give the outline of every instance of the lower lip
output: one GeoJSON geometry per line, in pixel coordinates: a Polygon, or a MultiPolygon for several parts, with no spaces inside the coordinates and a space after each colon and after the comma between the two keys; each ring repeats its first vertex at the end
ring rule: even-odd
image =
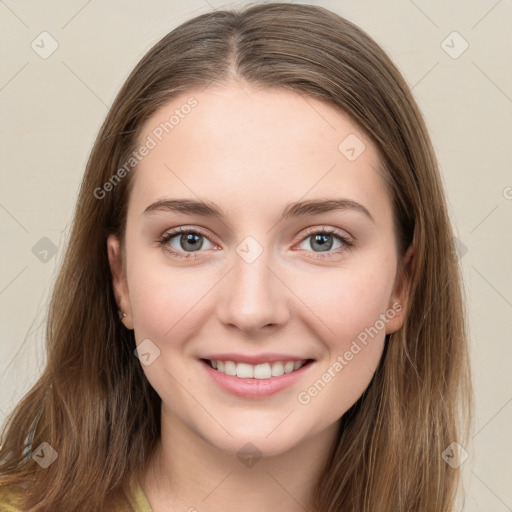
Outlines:
{"type": "Polygon", "coordinates": [[[234,395],[245,398],[252,398],[256,399],[273,395],[291,386],[301,378],[309,369],[314,361],[310,361],[299,369],[289,373],[267,379],[245,378],[241,378],[223,373],[214,369],[205,360],[199,360],[200,364],[206,371],[212,380],[222,389],[234,395]]]}

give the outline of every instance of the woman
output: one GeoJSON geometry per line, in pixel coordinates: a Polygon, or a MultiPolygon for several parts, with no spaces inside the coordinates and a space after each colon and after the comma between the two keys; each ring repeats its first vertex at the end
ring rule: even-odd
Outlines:
{"type": "Polygon", "coordinates": [[[47,331],[48,361],[42,376],[14,410],[3,432],[0,473],[5,505],[33,512],[68,510],[232,510],[267,511],[440,511],[454,510],[461,465],[447,462],[446,452],[467,441],[472,403],[462,285],[438,166],[423,118],[401,74],[383,51],[362,29],[322,7],[272,3],[201,15],[176,28],[153,47],[131,73],[114,102],[98,136],[86,168],[69,243],[50,306],[47,331]]]}

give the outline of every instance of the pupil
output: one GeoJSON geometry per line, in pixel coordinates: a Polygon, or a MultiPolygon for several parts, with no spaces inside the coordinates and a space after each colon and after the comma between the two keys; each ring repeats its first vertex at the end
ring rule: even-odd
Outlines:
{"type": "Polygon", "coordinates": [[[203,243],[197,244],[199,237],[200,236],[192,233],[189,233],[182,236],[182,242],[184,238],[184,240],[186,244],[191,244],[191,249],[194,249],[201,248],[202,244],[203,243]]]}
{"type": "Polygon", "coordinates": [[[319,247],[321,251],[328,251],[332,246],[332,239],[331,235],[325,234],[316,234],[314,238],[314,243],[320,243],[319,247]],[[326,242],[326,239],[331,239],[331,243],[326,242]]]}

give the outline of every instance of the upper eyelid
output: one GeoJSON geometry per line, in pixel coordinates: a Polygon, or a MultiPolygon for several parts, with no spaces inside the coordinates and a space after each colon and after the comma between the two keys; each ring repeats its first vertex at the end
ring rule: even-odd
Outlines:
{"type": "Polygon", "coordinates": [[[185,227],[179,226],[181,227],[174,228],[167,230],[163,233],[162,237],[174,238],[174,237],[184,233],[186,234],[190,232],[196,233],[201,235],[209,239],[212,244],[219,245],[210,239],[213,238],[202,229],[204,228],[199,228],[191,226],[192,227],[185,227]]]}

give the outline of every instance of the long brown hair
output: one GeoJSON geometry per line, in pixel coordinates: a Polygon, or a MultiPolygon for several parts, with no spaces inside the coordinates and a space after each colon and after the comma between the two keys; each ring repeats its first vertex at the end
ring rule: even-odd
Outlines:
{"type": "Polygon", "coordinates": [[[105,239],[113,232],[123,239],[130,186],[136,166],[99,198],[98,192],[131,157],[143,122],[177,94],[213,83],[228,83],[232,76],[263,87],[279,87],[320,99],[348,114],[374,142],[380,154],[382,170],[393,201],[395,226],[401,258],[412,243],[414,250],[405,324],[390,339],[368,389],[342,418],[338,438],[316,486],[309,509],[324,512],[416,511],[443,512],[453,510],[461,469],[450,467],[441,454],[454,441],[464,446],[469,436],[473,405],[463,285],[438,165],[422,115],[402,75],[377,43],[359,27],[322,7],[271,2],[204,14],[187,21],[161,39],[139,62],[117,95],[93,146],[79,193],[70,238],[49,305],[46,339],[47,363],[41,377],[17,405],[4,426],[0,456],[0,485],[24,489],[25,508],[31,512],[103,510],[128,490],[128,483],[150,459],[160,435],[160,398],[148,382],[134,351],[136,346],[133,332],[122,325],[113,293],[105,239]],[[44,469],[30,457],[40,443],[47,443],[59,454],[56,462],[44,469]]]}

